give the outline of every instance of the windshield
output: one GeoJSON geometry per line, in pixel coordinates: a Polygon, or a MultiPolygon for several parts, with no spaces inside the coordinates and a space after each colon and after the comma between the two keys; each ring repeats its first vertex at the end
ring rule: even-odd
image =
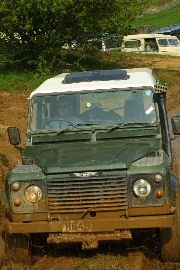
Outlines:
{"type": "Polygon", "coordinates": [[[108,91],[96,91],[92,92],[61,95],[54,95],[34,97],[31,103],[30,130],[36,132],[40,130],[52,130],[63,129],[68,127],[77,128],[88,128],[94,125],[100,127],[109,127],[125,123],[154,123],[156,119],[155,107],[153,99],[153,93],[150,89],[142,90],[135,89],[131,90],[124,90],[120,89],[116,90],[113,89],[108,91]]]}

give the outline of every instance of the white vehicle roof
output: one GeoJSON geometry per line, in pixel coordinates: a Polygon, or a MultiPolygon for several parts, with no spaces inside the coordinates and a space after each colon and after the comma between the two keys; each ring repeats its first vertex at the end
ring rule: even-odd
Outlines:
{"type": "Polygon", "coordinates": [[[118,80],[94,81],[82,82],[67,84],[62,83],[62,82],[67,74],[64,73],[56,76],[47,80],[40,85],[36,90],[31,93],[30,98],[30,100],[33,96],[37,95],[50,94],[48,95],[59,93],[64,93],[62,94],[69,93],[73,93],[83,91],[88,91],[108,89],[119,89],[147,87],[154,87],[154,86],[156,82],[155,78],[152,73],[152,70],[145,68],[137,68],[135,69],[126,69],[128,77],[127,79],[121,80],[122,79],[118,80]]]}
{"type": "Polygon", "coordinates": [[[154,38],[160,38],[173,39],[177,39],[177,37],[175,36],[170,35],[158,34],[137,34],[135,35],[129,35],[124,37],[124,39],[125,41],[129,39],[139,39],[154,38]]]}

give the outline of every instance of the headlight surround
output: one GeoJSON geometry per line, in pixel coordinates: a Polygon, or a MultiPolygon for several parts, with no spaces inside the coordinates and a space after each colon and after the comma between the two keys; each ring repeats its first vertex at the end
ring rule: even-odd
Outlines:
{"type": "Polygon", "coordinates": [[[39,202],[42,198],[42,191],[40,187],[35,185],[30,185],[32,186],[27,187],[25,191],[25,196],[27,200],[28,201],[32,203],[35,203],[39,202]]]}
{"type": "Polygon", "coordinates": [[[143,179],[138,179],[138,181],[137,179],[133,185],[133,191],[135,195],[141,198],[145,198],[146,197],[150,194],[152,189],[150,184],[147,180],[143,179]]]}

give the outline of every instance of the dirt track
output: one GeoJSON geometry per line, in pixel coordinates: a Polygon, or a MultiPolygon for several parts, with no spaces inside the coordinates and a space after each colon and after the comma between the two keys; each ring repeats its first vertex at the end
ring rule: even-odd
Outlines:
{"type": "MultiPolygon", "coordinates": [[[[37,270],[54,270],[77,269],[81,270],[88,269],[108,270],[112,269],[129,270],[145,270],[160,269],[171,270],[180,269],[180,264],[162,263],[159,259],[158,243],[157,240],[147,239],[148,246],[145,246],[143,242],[136,245],[132,244],[127,247],[122,246],[119,244],[109,244],[104,246],[100,246],[97,251],[81,251],[78,246],[72,247],[68,247],[62,250],[56,250],[56,254],[50,247],[46,247],[46,250],[39,247],[34,248],[33,253],[34,266],[31,266],[30,269],[37,270]]],[[[25,134],[27,122],[28,100],[28,95],[0,93],[0,175],[2,182],[8,170],[18,163],[21,159],[20,155],[16,149],[8,143],[7,133],[6,130],[8,126],[18,126],[20,130],[22,141],[22,147],[25,143],[25,134]]],[[[180,62],[179,58],[171,57],[158,58],[158,57],[149,58],[134,56],[136,57],[127,57],[126,65],[131,64],[132,67],[147,67],[155,69],[159,75],[167,79],[169,83],[169,89],[167,97],[167,107],[169,116],[176,114],[180,114],[180,62]]],[[[180,176],[180,137],[173,142],[174,155],[176,158],[175,172],[180,176]]],[[[24,267],[16,266],[11,267],[6,261],[6,265],[2,266],[2,269],[7,270],[12,269],[24,269],[24,267]]]]}

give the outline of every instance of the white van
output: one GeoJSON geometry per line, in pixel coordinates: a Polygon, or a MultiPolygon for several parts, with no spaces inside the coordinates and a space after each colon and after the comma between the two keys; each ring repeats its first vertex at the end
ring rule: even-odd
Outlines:
{"type": "Polygon", "coordinates": [[[123,52],[144,53],[151,53],[176,56],[180,56],[180,45],[179,41],[176,36],[167,35],[159,34],[138,34],[136,35],[129,35],[124,37],[122,46],[122,50],[123,52]]]}

